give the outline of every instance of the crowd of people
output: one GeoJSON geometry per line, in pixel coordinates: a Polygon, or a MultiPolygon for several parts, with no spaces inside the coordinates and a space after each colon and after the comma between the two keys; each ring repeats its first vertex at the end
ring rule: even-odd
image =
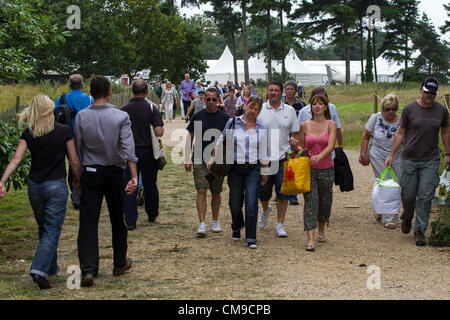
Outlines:
{"type": "MultiPolygon", "coordinates": [[[[257,226],[262,230],[267,226],[272,209],[270,202],[275,188],[276,214],[276,237],[288,237],[284,223],[288,204],[298,205],[297,195],[285,195],[281,191],[287,154],[308,151],[310,170],[310,191],[303,194],[304,200],[303,215],[306,238],[305,251],[315,251],[315,242],[327,242],[326,228],[329,224],[333,199],[333,185],[335,181],[334,154],[336,148],[343,149],[341,126],[337,109],[329,100],[326,90],[322,87],[312,89],[307,106],[302,100],[304,93],[295,81],[280,82],[274,81],[268,85],[266,101],[256,95],[255,87],[230,83],[225,85],[195,82],[187,74],[177,90],[169,80],[160,87],[160,106],[148,100],[149,86],[144,80],[136,80],[132,86],[133,98],[120,109],[109,103],[111,88],[109,80],[103,76],[93,76],[90,85],[90,95],[83,94],[83,78],[77,74],[70,76],[71,91],[53,103],[46,95],[38,95],[18,117],[25,127],[14,156],[2,175],[0,182],[0,199],[5,196],[7,180],[20,163],[27,148],[32,159],[27,192],[39,228],[39,243],[30,270],[31,279],[43,290],[51,287],[47,277],[58,273],[57,247],[66,211],[70,185],[72,204],[79,212],[78,255],[82,275],[81,286],[92,287],[99,271],[98,225],[102,201],[106,199],[112,228],[113,276],[119,276],[131,269],[132,261],[127,257],[128,232],[135,229],[138,215],[139,194],[143,195],[148,222],[154,224],[159,214],[158,165],[153,153],[150,127],[158,138],[164,135],[163,112],[167,121],[175,120],[176,108],[180,107],[183,120],[188,121],[184,170],[192,172],[196,191],[196,206],[199,222],[196,235],[203,238],[207,233],[207,191],[211,191],[212,232],[222,232],[219,220],[224,177],[213,170],[222,145],[231,145],[233,151],[227,178],[229,190],[229,205],[232,221],[230,233],[233,241],[241,240],[241,230],[245,229],[245,241],[250,249],[258,249],[257,226]],[[54,110],[62,105],[72,108],[74,113],[69,126],[55,121],[54,110]],[[69,158],[69,176],[66,182],[65,154],[69,158]],[[262,209],[258,220],[258,201],[262,209]]],[[[403,207],[401,230],[409,234],[415,212],[414,238],[418,246],[424,245],[434,191],[439,183],[438,169],[440,160],[438,142],[440,134],[446,152],[445,165],[450,162],[450,149],[447,108],[435,101],[439,83],[433,78],[426,78],[420,86],[420,98],[404,107],[400,116],[398,98],[392,93],[382,99],[381,112],[370,117],[363,132],[359,162],[364,166],[371,165],[377,179],[385,167],[392,168],[400,182],[403,207]]],[[[395,215],[382,215],[376,217],[387,228],[394,229],[399,218],[395,215]]]]}

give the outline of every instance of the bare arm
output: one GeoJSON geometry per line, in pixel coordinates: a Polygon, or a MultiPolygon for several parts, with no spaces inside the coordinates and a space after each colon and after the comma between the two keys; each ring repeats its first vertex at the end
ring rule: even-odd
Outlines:
{"type": "Polygon", "coordinates": [[[370,162],[368,158],[367,157],[367,153],[370,139],[371,135],[371,132],[367,130],[365,130],[363,134],[361,142],[360,155],[359,161],[361,164],[365,166],[369,165],[370,162]]]}
{"type": "Polygon", "coordinates": [[[185,167],[186,171],[191,171],[192,169],[192,165],[190,157],[192,149],[192,145],[194,137],[194,132],[188,132],[188,134],[186,138],[185,151],[185,167]]]}
{"type": "MultiPolygon", "coordinates": [[[[74,174],[75,180],[74,178],[73,184],[74,188],[79,189],[79,184],[81,177],[81,165],[76,151],[74,139],[72,139],[66,142],[66,148],[68,155],[70,165],[74,174]]],[[[71,183],[73,182],[68,182],[71,183]]]]}
{"type": "Polygon", "coordinates": [[[390,153],[388,157],[385,162],[385,165],[390,168],[391,168],[393,157],[396,152],[403,142],[406,130],[405,128],[399,127],[396,132],[393,139],[393,143],[392,144],[390,153]]]}
{"type": "Polygon", "coordinates": [[[336,138],[338,142],[339,147],[342,148],[343,148],[343,141],[341,128],[337,128],[336,131],[336,138]]]}
{"type": "Polygon", "coordinates": [[[5,184],[8,179],[10,176],[16,169],[19,165],[22,160],[24,155],[27,148],[27,144],[25,140],[24,139],[20,139],[14,155],[13,157],[6,168],[1,179],[0,184],[0,199],[4,196],[6,191],[5,184]]]}
{"type": "Polygon", "coordinates": [[[131,175],[131,179],[129,181],[126,186],[125,191],[127,195],[131,195],[137,188],[138,182],[138,178],[137,174],[136,163],[130,160],[128,160],[127,163],[130,170],[131,175]]]}

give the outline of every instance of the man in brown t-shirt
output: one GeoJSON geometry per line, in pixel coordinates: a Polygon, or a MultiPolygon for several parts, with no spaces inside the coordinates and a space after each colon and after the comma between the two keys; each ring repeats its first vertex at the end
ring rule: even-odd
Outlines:
{"type": "Polygon", "coordinates": [[[386,161],[386,166],[391,167],[393,156],[403,142],[404,148],[402,154],[402,175],[400,184],[402,189],[401,193],[403,206],[402,225],[402,232],[408,234],[411,228],[411,222],[414,216],[414,210],[416,210],[416,217],[414,231],[416,245],[421,246],[427,245],[424,237],[430,216],[431,204],[435,190],[439,183],[439,173],[438,173],[440,158],[438,146],[439,129],[446,154],[445,159],[446,166],[450,161],[450,144],[448,126],[448,109],[441,104],[435,101],[438,90],[438,80],[430,77],[424,80],[420,88],[421,95],[419,100],[415,101],[404,107],[401,117],[399,128],[395,134],[390,153],[386,161]]]}

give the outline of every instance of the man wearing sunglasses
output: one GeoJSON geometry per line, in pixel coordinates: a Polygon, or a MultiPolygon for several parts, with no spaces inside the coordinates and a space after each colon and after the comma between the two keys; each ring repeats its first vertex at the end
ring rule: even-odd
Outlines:
{"type": "Polygon", "coordinates": [[[197,231],[197,236],[204,237],[207,229],[206,222],[207,201],[206,198],[208,188],[211,192],[211,200],[212,220],[211,225],[212,231],[216,233],[222,231],[219,224],[218,219],[221,200],[221,195],[224,177],[217,175],[208,173],[206,164],[208,163],[215,145],[230,116],[217,108],[220,102],[218,90],[213,87],[206,89],[206,104],[205,108],[195,113],[192,118],[187,128],[189,135],[187,139],[185,154],[187,158],[185,164],[185,168],[188,172],[193,171],[195,188],[197,189],[197,196],[196,203],[200,224],[197,231]],[[191,148],[194,137],[196,141],[194,147],[193,159],[194,165],[190,162],[188,157],[191,152],[191,148]]]}
{"type": "Polygon", "coordinates": [[[416,217],[414,229],[414,236],[417,246],[426,246],[425,235],[430,215],[431,205],[435,190],[439,183],[439,172],[440,156],[438,147],[439,131],[445,150],[445,166],[450,163],[450,144],[448,126],[448,109],[441,104],[435,101],[438,90],[438,82],[435,78],[429,77],[424,80],[420,88],[420,98],[406,106],[402,111],[399,127],[394,137],[390,153],[385,162],[387,167],[391,167],[394,155],[403,142],[404,147],[402,153],[402,174],[400,183],[403,208],[402,223],[401,228],[403,233],[408,234],[411,228],[411,223],[416,210],[416,217]]]}

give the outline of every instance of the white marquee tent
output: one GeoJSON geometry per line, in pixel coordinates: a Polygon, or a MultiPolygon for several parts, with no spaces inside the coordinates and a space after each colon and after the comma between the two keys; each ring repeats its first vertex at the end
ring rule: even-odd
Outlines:
{"type": "MultiPolygon", "coordinates": [[[[303,86],[321,85],[328,79],[327,70],[327,66],[330,66],[334,75],[345,75],[345,61],[341,60],[333,60],[329,61],[321,60],[300,60],[293,49],[291,49],[285,59],[286,70],[294,77],[296,81],[301,82],[303,86]]],[[[205,77],[206,81],[225,83],[228,81],[234,81],[234,76],[233,57],[227,45],[219,60],[207,60],[208,68],[205,77]]],[[[395,82],[401,80],[395,75],[402,67],[388,62],[388,61],[380,56],[376,59],[378,78],[379,82],[395,82]]],[[[261,79],[267,79],[267,68],[263,56],[250,57],[248,62],[249,68],[250,79],[256,80],[261,79]]],[[[361,69],[361,61],[350,61],[350,77],[352,82],[357,83],[361,83],[361,79],[360,75],[361,69]]],[[[238,82],[244,81],[244,68],[243,60],[237,60],[238,82]]],[[[281,72],[281,64],[272,60],[272,71],[281,72]]]]}

